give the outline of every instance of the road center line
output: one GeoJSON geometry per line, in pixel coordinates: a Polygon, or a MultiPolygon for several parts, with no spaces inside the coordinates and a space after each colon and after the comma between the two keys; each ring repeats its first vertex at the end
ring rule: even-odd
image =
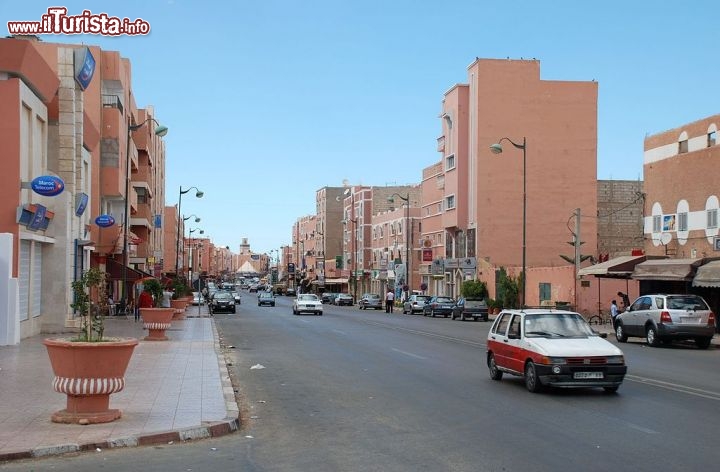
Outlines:
{"type": "Polygon", "coordinates": [[[627,380],[652,386],[678,392],[713,400],[720,401],[720,392],[714,392],[691,387],[653,379],[632,375],[626,375],[624,380],[627,380]]]}
{"type": "Polygon", "coordinates": [[[393,351],[415,358],[423,360],[426,360],[427,358],[414,354],[404,351],[394,348],[392,348],[392,352],[393,351]]]}
{"type": "Polygon", "coordinates": [[[341,335],[345,336],[348,334],[345,332],[340,330],[334,329],[332,331],[341,335]]]}

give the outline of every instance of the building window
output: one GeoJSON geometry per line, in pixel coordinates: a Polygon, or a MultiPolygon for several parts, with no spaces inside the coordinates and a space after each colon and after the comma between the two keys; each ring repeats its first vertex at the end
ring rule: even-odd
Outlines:
{"type": "Polygon", "coordinates": [[[445,198],[445,206],[447,210],[454,209],[455,207],[455,199],[454,195],[450,195],[445,198]]]}
{"type": "Polygon", "coordinates": [[[455,168],[455,158],[454,154],[452,154],[445,157],[445,169],[446,171],[451,170],[455,168]]]}
{"type": "Polygon", "coordinates": [[[148,197],[147,190],[143,187],[135,187],[135,190],[137,194],[137,200],[138,204],[148,204],[148,197]]]}
{"type": "Polygon", "coordinates": [[[677,230],[680,231],[688,231],[688,213],[684,212],[682,213],[678,213],[678,225],[677,230]]]}
{"type": "Polygon", "coordinates": [[[437,209],[437,213],[441,213],[443,210],[443,205],[441,201],[439,204],[438,202],[437,209]]]}
{"type": "Polygon", "coordinates": [[[678,142],[678,153],[680,154],[689,152],[688,151],[688,140],[683,140],[678,142]]]}
{"type": "Polygon", "coordinates": [[[717,228],[718,226],[718,209],[710,209],[708,210],[707,211],[707,228],[712,229],[717,228]]]}
{"type": "Polygon", "coordinates": [[[710,147],[714,146],[716,143],[716,131],[711,131],[713,132],[709,132],[707,136],[707,146],[710,147]]]}
{"type": "Polygon", "coordinates": [[[540,283],[539,286],[539,298],[541,302],[551,300],[551,284],[549,283],[540,283]]]}
{"type": "Polygon", "coordinates": [[[653,218],[653,233],[657,233],[661,232],[662,228],[662,216],[660,215],[654,215],[653,218]]]}

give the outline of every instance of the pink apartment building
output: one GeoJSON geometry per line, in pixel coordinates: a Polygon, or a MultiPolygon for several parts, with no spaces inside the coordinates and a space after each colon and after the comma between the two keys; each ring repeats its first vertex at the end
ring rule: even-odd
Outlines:
{"type": "Polygon", "coordinates": [[[534,306],[550,301],[576,302],[575,267],[559,256],[572,253],[568,221],[579,207],[582,220],[583,248],[597,248],[597,172],[597,84],[593,81],[550,81],[540,79],[540,63],[536,60],[510,60],[478,59],[468,67],[468,83],[456,85],[446,92],[440,115],[442,131],[438,144],[441,160],[423,170],[422,239],[422,280],[430,293],[457,295],[461,281],[475,276],[487,283],[492,297],[496,296],[496,274],[501,267],[514,277],[519,277],[522,261],[523,205],[523,179],[525,175],[527,200],[526,227],[527,306],[534,306]],[[490,146],[501,141],[503,154],[492,154],[490,146]],[[526,165],[523,164],[523,150],[513,146],[508,139],[519,145],[526,143],[526,165]]]}
{"type": "Polygon", "coordinates": [[[129,61],[116,53],[89,46],[46,43],[28,37],[0,39],[0,113],[4,118],[0,126],[1,156],[6,170],[2,187],[0,232],[11,256],[7,287],[0,299],[6,319],[0,324],[12,327],[11,342],[42,332],[55,332],[77,326],[77,319],[71,309],[71,282],[90,266],[100,266],[110,274],[109,290],[117,300],[125,294],[125,284],[151,272],[159,274],[163,243],[161,231],[164,202],[164,143],[154,132],[153,111],[137,109],[130,86],[131,71],[129,61]],[[18,182],[28,182],[43,174],[59,177],[64,183],[64,191],[55,197],[42,196],[24,187],[14,191],[18,182]],[[98,216],[115,223],[109,226],[97,226],[98,216]],[[125,219],[131,230],[124,233],[125,219]],[[125,257],[129,267],[123,270],[125,257]]]}

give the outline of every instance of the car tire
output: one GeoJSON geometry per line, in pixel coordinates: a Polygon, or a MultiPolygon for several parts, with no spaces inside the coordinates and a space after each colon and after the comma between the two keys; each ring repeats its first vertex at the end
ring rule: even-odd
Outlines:
{"type": "Polygon", "coordinates": [[[628,338],[624,330],[624,326],[621,322],[617,322],[616,325],[615,330],[615,334],[617,341],[623,343],[627,342],[628,338]]]}
{"type": "Polygon", "coordinates": [[[479,322],[479,317],[473,317],[473,321],[477,322],[478,320],[479,322]]]}
{"type": "Polygon", "coordinates": [[[488,361],[488,365],[490,377],[493,380],[497,381],[501,380],[503,376],[503,372],[499,370],[495,361],[494,355],[490,353],[488,361]]]}
{"type": "Polygon", "coordinates": [[[656,328],[654,326],[650,326],[646,328],[646,341],[647,345],[654,347],[658,346],[660,342],[656,328]]]}
{"type": "Polygon", "coordinates": [[[235,314],[236,314],[236,309],[233,308],[232,312],[230,313],[235,314]]]}
{"type": "Polygon", "coordinates": [[[708,349],[711,343],[712,339],[712,337],[699,337],[694,340],[696,344],[699,349],[708,349]]]}
{"type": "Polygon", "coordinates": [[[539,393],[542,389],[542,385],[537,375],[537,371],[533,361],[528,361],[525,366],[524,379],[527,390],[532,393],[539,393]]]}
{"type": "Polygon", "coordinates": [[[603,387],[605,393],[612,394],[616,393],[618,391],[619,387],[620,386],[605,386],[607,387],[603,387]]]}

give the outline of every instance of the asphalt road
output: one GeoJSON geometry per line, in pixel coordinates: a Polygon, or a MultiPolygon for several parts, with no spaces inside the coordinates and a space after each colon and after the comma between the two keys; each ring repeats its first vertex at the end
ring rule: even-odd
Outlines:
{"type": "MultiPolygon", "coordinates": [[[[629,366],[629,375],[617,394],[605,394],[601,389],[557,390],[535,395],[527,392],[520,378],[505,376],[501,382],[490,381],[484,361],[486,336],[490,323],[431,318],[328,306],[324,316],[292,315],[289,298],[277,297],[278,307],[256,307],[253,295],[245,293],[237,315],[216,315],[232,372],[238,382],[243,419],[242,432],[214,440],[152,448],[125,449],[31,462],[34,470],[101,470],[225,471],[581,471],[633,470],[640,471],[715,470],[720,462],[716,436],[720,414],[720,376],[717,372],[720,349],[698,350],[693,345],[649,348],[638,342],[622,344],[629,366]]],[[[3,470],[29,470],[26,464],[8,464],[3,470]]]]}

